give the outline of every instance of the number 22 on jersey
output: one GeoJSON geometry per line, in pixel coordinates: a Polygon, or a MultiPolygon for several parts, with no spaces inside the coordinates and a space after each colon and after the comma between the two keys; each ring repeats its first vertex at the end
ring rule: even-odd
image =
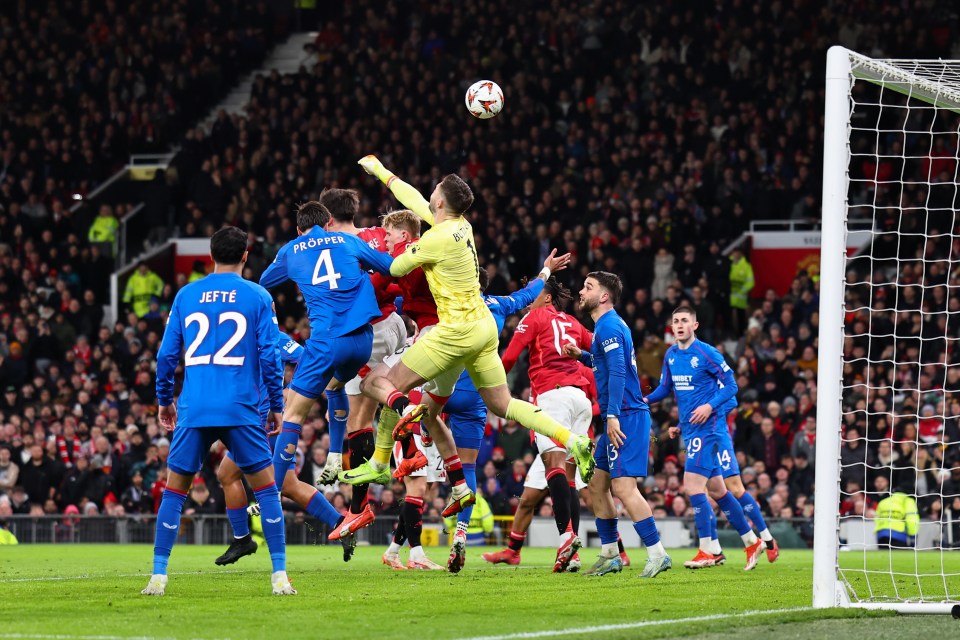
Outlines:
{"type": "MultiPolygon", "coordinates": [[[[227,322],[235,322],[236,328],[233,334],[212,357],[213,365],[236,366],[244,366],[245,356],[231,356],[227,355],[243,338],[247,330],[247,319],[241,314],[234,311],[227,311],[218,315],[217,325],[227,322]]],[[[211,322],[207,315],[201,312],[195,312],[188,315],[185,319],[184,327],[188,327],[192,324],[198,324],[198,333],[185,352],[185,366],[207,365],[211,363],[211,354],[196,355],[196,352],[209,332],[211,322]]]]}

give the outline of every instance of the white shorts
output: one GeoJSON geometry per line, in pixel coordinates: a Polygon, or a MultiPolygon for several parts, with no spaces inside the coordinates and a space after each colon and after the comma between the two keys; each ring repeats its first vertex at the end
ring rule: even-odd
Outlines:
{"type": "MultiPolygon", "coordinates": [[[[444,466],[443,460],[435,444],[432,444],[428,447],[424,447],[421,435],[415,433],[412,437],[414,438],[416,446],[428,458],[428,464],[421,469],[410,474],[411,477],[426,477],[429,483],[440,482],[447,482],[447,476],[444,466]]],[[[397,466],[403,458],[402,442],[395,442],[393,452],[395,466],[397,466]]]]}
{"type": "MultiPolygon", "coordinates": [[[[529,488],[539,490],[546,490],[548,486],[545,474],[545,469],[542,457],[537,456],[527,473],[523,486],[529,488]]],[[[579,473],[575,473],[576,490],[580,491],[588,486],[581,479],[579,473]]]]}
{"type": "MultiPolygon", "coordinates": [[[[397,313],[392,313],[378,323],[372,325],[373,331],[373,342],[370,360],[366,366],[371,369],[382,363],[386,362],[386,359],[404,346],[407,335],[406,325],[401,317],[397,313]]],[[[354,396],[361,394],[360,387],[363,376],[358,375],[345,384],[346,394],[354,396]]]]}
{"type": "MultiPolygon", "coordinates": [[[[545,392],[538,396],[535,404],[547,415],[568,429],[575,435],[587,435],[592,417],[592,405],[584,392],[577,387],[565,386],[545,392]]],[[[547,436],[537,433],[535,437],[538,450],[541,454],[565,450],[562,446],[547,436]]]]}

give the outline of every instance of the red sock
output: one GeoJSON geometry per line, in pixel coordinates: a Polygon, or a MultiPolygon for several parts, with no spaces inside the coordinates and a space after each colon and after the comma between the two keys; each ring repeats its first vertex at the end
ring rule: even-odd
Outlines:
{"type": "Polygon", "coordinates": [[[518,553],[519,553],[523,546],[525,541],[526,533],[517,533],[511,531],[508,540],[508,548],[518,553]]]}
{"type": "Polygon", "coordinates": [[[444,467],[447,471],[448,477],[452,485],[457,485],[465,483],[465,478],[460,459],[458,454],[444,460],[444,467]]]}

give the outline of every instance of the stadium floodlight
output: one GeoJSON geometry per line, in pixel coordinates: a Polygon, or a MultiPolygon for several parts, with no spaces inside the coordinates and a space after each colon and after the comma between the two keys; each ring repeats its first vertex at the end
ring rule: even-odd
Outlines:
{"type": "Polygon", "coordinates": [[[944,435],[944,426],[960,415],[960,331],[954,315],[960,314],[955,286],[960,284],[960,236],[956,234],[960,204],[958,141],[960,118],[960,61],[875,60],[837,46],[828,51],[824,131],[823,198],[817,398],[816,482],[813,596],[814,607],[848,606],[897,610],[902,613],[949,613],[960,601],[960,549],[950,550],[957,543],[960,513],[950,511],[956,484],[950,482],[950,468],[960,466],[960,446],[944,435]],[[904,550],[876,544],[876,503],[886,491],[900,490],[930,513],[918,524],[903,516],[905,534],[914,533],[904,550]],[[872,242],[858,254],[848,255],[845,245],[849,220],[872,220],[872,242]],[[902,459],[894,460],[886,447],[903,450],[902,459]]]}

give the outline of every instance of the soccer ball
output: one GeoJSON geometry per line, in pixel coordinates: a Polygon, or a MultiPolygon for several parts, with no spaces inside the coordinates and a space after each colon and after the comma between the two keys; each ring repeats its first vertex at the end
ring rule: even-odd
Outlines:
{"type": "Polygon", "coordinates": [[[470,86],[465,95],[465,103],[468,110],[473,116],[482,119],[489,119],[499,114],[503,107],[504,101],[502,89],[494,82],[489,80],[481,80],[470,86]]]}

